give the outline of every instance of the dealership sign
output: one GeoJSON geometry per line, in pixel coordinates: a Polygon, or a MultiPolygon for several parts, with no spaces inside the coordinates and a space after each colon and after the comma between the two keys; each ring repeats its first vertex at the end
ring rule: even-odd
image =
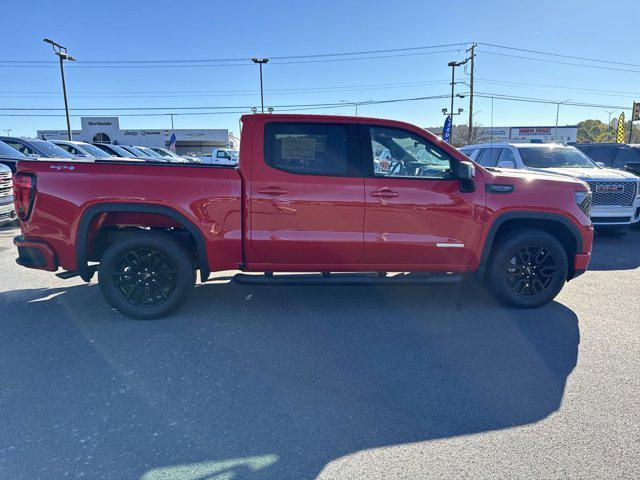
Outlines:
{"type": "Polygon", "coordinates": [[[530,136],[551,135],[552,127],[521,127],[517,129],[517,136],[530,136]]]}

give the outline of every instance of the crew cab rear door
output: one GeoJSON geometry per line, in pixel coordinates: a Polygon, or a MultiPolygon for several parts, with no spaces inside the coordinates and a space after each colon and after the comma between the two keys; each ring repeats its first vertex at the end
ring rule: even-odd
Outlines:
{"type": "Polygon", "coordinates": [[[344,269],[359,262],[363,251],[364,187],[357,125],[346,123],[299,121],[290,122],[265,120],[254,129],[253,153],[249,185],[249,235],[251,248],[246,260],[248,269],[311,271],[344,269]]]}
{"type": "Polygon", "coordinates": [[[365,181],[365,220],[364,233],[365,245],[362,263],[392,268],[463,271],[473,258],[480,240],[485,193],[481,179],[475,178],[476,189],[472,192],[462,192],[455,173],[458,160],[414,131],[381,125],[361,125],[361,135],[365,181]]]}

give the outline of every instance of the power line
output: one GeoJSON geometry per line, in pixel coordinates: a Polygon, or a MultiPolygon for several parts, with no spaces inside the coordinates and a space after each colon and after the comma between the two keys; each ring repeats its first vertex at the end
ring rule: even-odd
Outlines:
{"type": "MultiPolygon", "coordinates": [[[[292,60],[328,57],[363,55],[404,52],[438,48],[455,47],[453,46],[462,47],[468,44],[467,43],[456,43],[408,47],[391,49],[325,53],[282,56],[267,56],[271,61],[280,60],[292,60]]],[[[231,58],[205,59],[176,59],[154,60],[119,60],[83,61],[84,64],[108,65],[119,64],[153,64],[166,63],[170,64],[181,63],[207,63],[230,62],[250,62],[252,57],[248,56],[245,58],[241,57],[231,58]]],[[[40,64],[53,64],[56,62],[36,60],[0,60],[0,63],[15,64],[29,63],[40,64]]]]}
{"type": "MultiPolygon", "coordinates": [[[[126,69],[171,68],[198,68],[221,67],[241,67],[252,66],[252,63],[212,63],[206,64],[202,63],[194,64],[139,64],[123,65],[117,64],[113,65],[99,64],[86,64],[89,62],[83,62],[73,66],[73,69],[126,69]]],[[[301,64],[341,62],[405,57],[419,56],[457,52],[461,49],[449,49],[444,50],[384,55],[352,57],[346,58],[328,58],[318,59],[274,61],[269,63],[274,65],[301,64]]],[[[0,65],[0,68],[56,68],[56,65],[46,64],[9,64],[5,65],[0,65]]]]}
{"type": "MultiPolygon", "coordinates": [[[[173,91],[128,91],[118,92],[98,91],[94,92],[86,91],[81,91],[76,95],[71,95],[75,98],[84,98],[147,97],[154,98],[192,96],[243,96],[255,94],[259,94],[259,90],[251,89],[238,90],[173,91]]],[[[440,84],[448,84],[450,80],[432,80],[428,81],[406,82],[371,84],[349,85],[326,87],[316,87],[281,89],[264,89],[271,94],[284,94],[288,95],[297,94],[309,94],[356,91],[421,86],[440,84]]],[[[47,91],[15,91],[0,93],[0,97],[14,97],[22,95],[31,97],[38,96],[58,96],[59,92],[47,91]]]]}
{"type": "Polygon", "coordinates": [[[633,73],[640,73],[640,70],[636,70],[602,66],[571,62],[563,62],[563,61],[547,59],[531,57],[519,55],[515,55],[497,52],[493,52],[485,50],[482,50],[482,53],[492,55],[529,60],[547,63],[560,64],[564,65],[577,66],[605,70],[626,72],[633,73]]]}
{"type": "Polygon", "coordinates": [[[520,48],[490,43],[478,42],[481,45],[510,50],[557,57],[562,58],[566,58],[607,64],[629,66],[640,67],[640,64],[629,63],[585,57],[564,54],[520,48]]]}

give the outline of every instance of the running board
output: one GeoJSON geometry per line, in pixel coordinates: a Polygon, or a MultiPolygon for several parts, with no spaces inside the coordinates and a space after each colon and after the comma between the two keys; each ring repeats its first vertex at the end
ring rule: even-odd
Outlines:
{"type": "Polygon", "coordinates": [[[231,279],[236,283],[246,285],[285,285],[306,286],[329,285],[396,285],[427,284],[444,284],[457,283],[463,279],[464,275],[451,273],[441,274],[415,273],[399,274],[392,276],[377,274],[344,273],[318,274],[250,274],[238,273],[231,279]]]}
{"type": "MultiPolygon", "coordinates": [[[[55,274],[58,278],[63,279],[69,279],[74,278],[80,276],[80,272],[76,271],[63,271],[55,274]]],[[[87,266],[87,272],[92,276],[94,275],[97,270],[97,266],[95,265],[91,265],[87,266]]]]}

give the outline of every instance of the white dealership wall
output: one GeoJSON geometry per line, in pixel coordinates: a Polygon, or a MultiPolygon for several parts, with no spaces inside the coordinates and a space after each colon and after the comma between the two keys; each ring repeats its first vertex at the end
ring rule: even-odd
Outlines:
{"type": "MultiPolygon", "coordinates": [[[[167,147],[171,133],[170,129],[120,129],[118,117],[81,117],[82,130],[72,130],[74,140],[89,142],[103,142],[130,145],[136,145],[152,147],[167,147]]],[[[175,129],[176,139],[176,151],[180,154],[194,153],[198,155],[210,155],[212,147],[227,147],[238,148],[240,142],[228,129],[175,129]]],[[[67,130],[37,130],[37,138],[52,139],[67,139],[67,130]]]]}
{"type": "Polygon", "coordinates": [[[483,139],[480,141],[486,141],[491,138],[495,141],[504,141],[524,143],[528,143],[532,141],[541,142],[577,142],[577,125],[573,126],[561,126],[557,127],[557,135],[555,126],[522,126],[483,128],[478,128],[477,137],[483,139]]]}

